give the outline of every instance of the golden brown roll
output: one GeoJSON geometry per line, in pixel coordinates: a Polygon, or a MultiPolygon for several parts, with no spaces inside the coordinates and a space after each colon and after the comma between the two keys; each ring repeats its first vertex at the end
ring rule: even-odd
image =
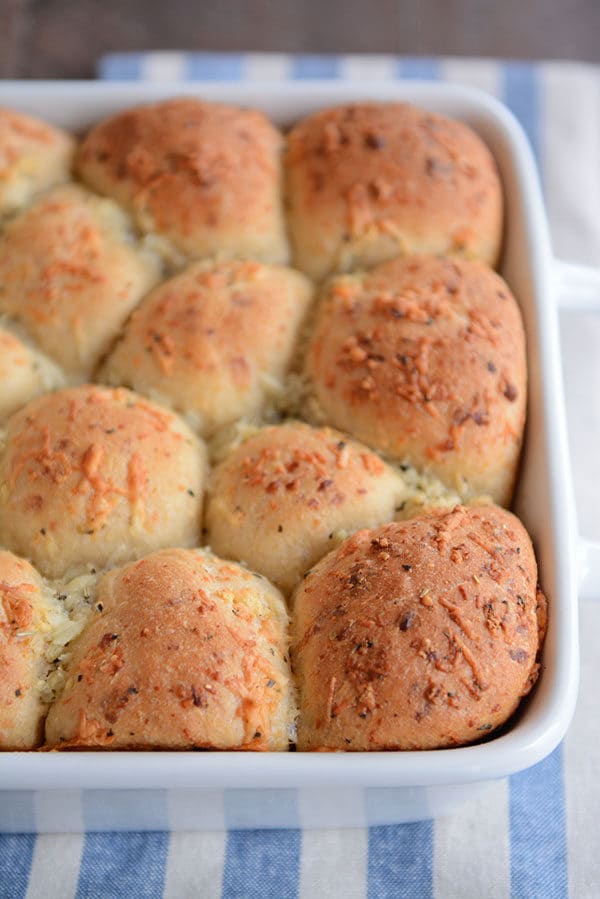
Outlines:
{"type": "Polygon", "coordinates": [[[96,597],[96,613],[74,645],[63,691],[50,710],[46,728],[46,743],[53,748],[211,749],[287,750],[295,707],[287,654],[287,615],[281,595],[265,579],[201,550],[170,549],[159,552],[102,577],[96,597]]]}
{"type": "Polygon", "coordinates": [[[68,180],[76,142],[65,132],[35,118],[0,106],[0,219],[13,213],[24,206],[38,193],[52,186],[68,180]]]}
{"type": "Polygon", "coordinates": [[[0,310],[24,327],[44,351],[61,364],[70,375],[82,379],[88,376],[108,349],[133,308],[159,277],[159,264],[153,255],[135,248],[126,215],[113,202],[97,197],[74,184],[53,189],[9,224],[0,240],[0,310]]]}
{"type": "Polygon", "coordinates": [[[107,383],[127,385],[139,392],[171,405],[194,423],[203,436],[211,435],[216,429],[243,416],[251,418],[257,414],[268,397],[283,392],[282,380],[291,358],[298,331],[312,297],[310,282],[302,275],[290,269],[251,262],[226,261],[197,263],[155,289],[134,313],[122,339],[109,357],[100,376],[107,383]]]}
{"type": "Polygon", "coordinates": [[[49,669],[47,654],[58,631],[68,620],[62,607],[35,569],[27,561],[0,549],[0,750],[32,749],[41,743],[44,716],[47,709],[43,683],[49,669]]]}
{"type": "Polygon", "coordinates": [[[537,584],[537,567],[529,536],[514,515],[496,507],[460,508],[357,533],[323,559],[300,586],[294,597],[292,660],[300,685],[299,750],[415,750],[456,746],[485,737],[509,718],[537,679],[537,658],[545,628],[546,601],[537,584]]]}
{"type": "Polygon", "coordinates": [[[369,273],[335,278],[324,291],[307,356],[307,372],[318,404],[329,423],[356,436],[396,461],[405,461],[438,477],[464,499],[486,494],[501,505],[509,505],[515,480],[526,410],[526,365],[524,332],[519,308],[504,280],[481,262],[430,257],[413,257],[382,264],[369,273]]]}
{"type": "Polygon", "coordinates": [[[46,576],[55,577],[86,570],[87,565],[99,567],[116,564],[167,545],[194,545],[199,536],[205,461],[204,447],[180,418],[124,389],[84,386],[58,391],[34,400],[8,420],[5,446],[0,453],[0,544],[29,557],[46,576]]]}
{"type": "Polygon", "coordinates": [[[236,449],[212,472],[206,515],[207,539],[213,550],[223,556],[241,560],[270,579],[285,591],[290,591],[310,567],[334,546],[340,536],[364,526],[373,526],[392,519],[396,508],[407,492],[400,475],[364,446],[331,429],[316,429],[298,422],[261,429],[236,449]]]}
{"type": "Polygon", "coordinates": [[[62,385],[64,378],[57,367],[11,332],[0,326],[0,420],[4,419],[34,397],[48,390],[62,385]]]}
{"type": "Polygon", "coordinates": [[[455,254],[479,258],[494,266],[499,254],[502,225],[502,191],[494,159],[480,138],[466,125],[403,103],[372,103],[337,107],[320,111],[299,122],[289,133],[286,160],[290,231],[295,265],[318,280],[329,274],[373,265],[401,254],[455,254]]]}
{"type": "Polygon", "coordinates": [[[219,254],[230,257],[253,258],[264,262],[285,263],[288,257],[281,192],[281,163],[282,135],[261,112],[215,103],[205,103],[193,98],[179,98],[126,110],[100,123],[92,129],[82,144],[77,161],[78,171],[83,180],[101,193],[115,198],[129,210],[143,232],[157,232],[188,257],[197,258],[219,254]]]}

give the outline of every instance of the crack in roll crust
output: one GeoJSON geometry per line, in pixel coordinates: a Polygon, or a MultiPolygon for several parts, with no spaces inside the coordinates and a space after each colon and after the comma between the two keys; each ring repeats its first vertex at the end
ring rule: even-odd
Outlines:
{"type": "Polygon", "coordinates": [[[493,266],[499,257],[502,223],[502,191],[494,160],[484,142],[466,125],[406,104],[376,103],[335,107],[317,112],[293,126],[288,138],[286,161],[289,222],[295,265],[317,280],[333,273],[373,265],[399,255],[444,253],[481,259],[493,266]]]}
{"type": "Polygon", "coordinates": [[[36,118],[0,106],[0,219],[13,214],[32,200],[35,195],[55,185],[68,181],[75,148],[75,141],[71,135],[36,118]]]}
{"type": "Polygon", "coordinates": [[[481,262],[415,256],[386,263],[367,273],[337,277],[324,289],[307,355],[306,368],[315,396],[327,420],[398,461],[406,461],[439,478],[464,499],[486,494],[502,505],[510,504],[524,429],[526,405],[526,363],[524,331],[519,308],[505,281],[481,262]]]}
{"type": "Polygon", "coordinates": [[[287,656],[287,613],[280,593],[265,580],[238,566],[200,550],[168,549],[106,574],[99,583],[96,599],[100,609],[75,643],[63,691],[52,707],[46,723],[47,746],[57,748],[213,749],[286,750],[295,715],[295,705],[287,656]]]}
{"type": "Polygon", "coordinates": [[[123,334],[101,371],[100,378],[110,383],[127,385],[142,393],[171,405],[195,424],[201,436],[210,436],[218,429],[242,417],[251,419],[260,413],[268,399],[282,394],[284,376],[290,363],[299,329],[312,298],[312,285],[303,275],[290,269],[253,262],[213,261],[193,264],[151,292],[134,313],[123,334]]]}
{"type": "Polygon", "coordinates": [[[451,747],[481,739],[506,721],[536,681],[539,669],[537,658],[545,628],[546,602],[537,585],[537,568],[530,539],[518,519],[506,511],[493,506],[470,509],[461,507],[355,534],[316,566],[294,594],[292,663],[299,682],[300,704],[298,743],[299,750],[412,750],[451,747]]]}
{"type": "Polygon", "coordinates": [[[5,446],[0,456],[0,542],[16,552],[26,554],[45,575],[54,577],[85,570],[87,565],[103,566],[117,564],[166,545],[191,545],[198,542],[205,466],[205,448],[181,419],[126,390],[85,386],[61,390],[33,401],[8,420],[5,446]]]}
{"type": "Polygon", "coordinates": [[[261,429],[235,449],[212,473],[206,513],[207,539],[212,548],[221,555],[241,560],[268,577],[286,592],[292,590],[304,573],[340,539],[340,532],[350,533],[360,527],[373,526],[392,519],[407,490],[399,474],[366,447],[329,428],[316,429],[299,422],[261,429]]]}
{"type": "Polygon", "coordinates": [[[288,255],[281,191],[281,165],[282,135],[261,112],[187,98],[180,98],[124,111],[96,125],[83,141],[77,159],[77,169],[83,180],[101,193],[115,198],[128,209],[143,232],[157,232],[190,259],[218,255],[253,258],[264,262],[286,263],[288,255]]]}

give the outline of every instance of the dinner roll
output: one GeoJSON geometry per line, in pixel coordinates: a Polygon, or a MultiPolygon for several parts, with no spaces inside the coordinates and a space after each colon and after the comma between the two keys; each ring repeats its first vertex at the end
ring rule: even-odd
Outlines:
{"type": "Polygon", "coordinates": [[[231,257],[246,257],[274,263],[286,262],[288,257],[281,191],[281,165],[282,135],[261,112],[188,98],[180,98],[125,110],[95,126],[82,143],[77,162],[78,171],[83,180],[101,193],[115,198],[129,210],[142,230],[160,234],[187,257],[196,258],[218,254],[231,257]]]}
{"type": "Polygon", "coordinates": [[[504,280],[481,262],[418,256],[385,263],[366,274],[343,276],[330,283],[323,296],[307,356],[307,370],[316,399],[329,423],[349,432],[395,460],[406,461],[438,477],[465,499],[484,494],[503,505],[510,503],[523,433],[526,403],[526,367],[524,331],[519,308],[504,280]]]}
{"type": "Polygon", "coordinates": [[[212,473],[206,514],[207,540],[217,554],[243,561],[272,580],[284,591],[290,591],[310,567],[333,547],[342,534],[391,520],[406,491],[401,477],[366,447],[329,428],[315,429],[303,423],[295,422],[260,430],[234,450],[212,473]]]}
{"type": "Polygon", "coordinates": [[[210,435],[218,428],[243,416],[252,417],[259,412],[266,398],[283,392],[282,380],[294,349],[295,339],[312,296],[310,282],[302,275],[290,269],[251,262],[225,261],[197,263],[155,289],[134,313],[122,339],[111,354],[101,374],[101,379],[112,384],[123,384],[172,406],[194,422],[203,436],[210,435]]]}
{"type": "Polygon", "coordinates": [[[444,253],[480,258],[492,265],[498,260],[502,225],[502,191],[494,160],[484,143],[470,128],[456,121],[401,103],[372,103],[337,107],[320,111],[299,122],[290,132],[287,145],[287,198],[289,205],[289,222],[295,265],[316,279],[362,266],[370,266],[401,254],[444,253]]]}
{"type": "Polygon", "coordinates": [[[34,568],[26,561],[8,552],[0,550],[0,750],[32,749],[41,742],[43,720],[47,707],[44,694],[44,679],[48,671],[47,651],[52,644],[54,634],[68,619],[59,602],[34,568]]]}
{"type": "Polygon", "coordinates": [[[40,354],[31,348],[11,332],[0,326],[0,421],[10,415],[26,402],[45,391],[61,385],[64,379],[58,368],[40,354]]]}
{"type": "Polygon", "coordinates": [[[29,557],[44,574],[53,578],[85,570],[89,564],[97,567],[120,563],[166,545],[191,545],[197,542],[199,534],[205,459],[204,447],[181,419],[123,389],[84,386],[57,391],[32,401],[8,420],[5,448],[0,453],[0,544],[29,557]]]}
{"type": "Polygon", "coordinates": [[[27,204],[36,194],[68,179],[76,142],[65,132],[30,116],[0,107],[0,219],[13,213],[27,204]]]}
{"type": "Polygon", "coordinates": [[[287,613],[280,593],[263,578],[201,550],[168,549],[104,575],[99,585],[96,600],[98,612],[74,645],[64,690],[49,712],[46,729],[47,744],[53,748],[214,749],[287,750],[295,710],[287,652],[287,613]]]}
{"type": "Polygon", "coordinates": [[[293,666],[300,682],[299,750],[416,750],[456,746],[482,738],[506,721],[536,680],[539,667],[537,660],[545,625],[546,600],[537,587],[537,567],[529,537],[521,523],[511,514],[496,507],[458,508],[357,533],[319,563],[294,595],[293,666]]]}
{"type": "Polygon", "coordinates": [[[88,376],[109,347],[134,306],[158,278],[159,268],[155,256],[136,249],[125,214],[112,202],[98,197],[73,184],[56,188],[42,197],[31,207],[8,224],[0,241],[0,310],[24,327],[35,339],[43,350],[60,363],[70,375],[82,379],[88,376]]]}

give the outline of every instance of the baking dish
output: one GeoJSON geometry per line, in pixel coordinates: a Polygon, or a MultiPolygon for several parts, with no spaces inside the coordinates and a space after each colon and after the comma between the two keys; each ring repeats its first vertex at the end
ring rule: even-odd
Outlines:
{"type": "MultiPolygon", "coordinates": [[[[466,122],[487,142],[497,160],[505,190],[506,220],[502,272],[521,302],[528,341],[529,385],[528,428],[515,507],[533,538],[540,568],[540,578],[551,605],[541,678],[537,687],[506,732],[484,744],[447,750],[400,753],[309,754],[229,753],[5,753],[0,755],[0,831],[54,832],[80,830],[217,829],[227,827],[365,826],[415,820],[447,813],[492,781],[530,766],[549,754],[563,737],[575,708],[578,674],[576,559],[578,548],[567,445],[560,366],[556,301],[558,282],[570,297],[583,296],[589,285],[585,275],[562,266],[559,273],[553,260],[539,183],[531,152],[518,123],[499,102],[475,90],[448,85],[411,82],[361,85],[349,83],[239,84],[4,83],[0,88],[0,102],[79,131],[105,115],[134,104],[183,94],[259,107],[283,126],[323,106],[363,99],[406,100],[466,122]]],[[[596,547],[586,546],[586,586],[592,589],[600,573],[596,547]]]]}

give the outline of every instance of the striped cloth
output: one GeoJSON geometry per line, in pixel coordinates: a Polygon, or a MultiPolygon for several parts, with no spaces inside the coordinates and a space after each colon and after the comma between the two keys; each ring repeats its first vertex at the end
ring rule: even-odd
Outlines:
{"type": "MultiPolygon", "coordinates": [[[[564,743],[542,763],[497,785],[452,817],[428,822],[354,830],[220,831],[197,833],[157,833],[0,836],[0,898],[61,899],[68,897],[220,897],[364,899],[451,897],[458,899],[557,899],[568,896],[595,899],[600,895],[600,857],[596,810],[600,802],[600,723],[597,694],[600,666],[594,638],[600,631],[600,602],[582,606],[582,687],[576,718],[564,743]]],[[[388,78],[444,79],[478,86],[502,98],[519,118],[533,145],[542,173],[556,253],[571,260],[592,263],[600,261],[600,70],[576,64],[504,63],[480,60],[434,60],[413,58],[151,53],[107,56],[100,64],[99,75],[106,79],[201,80],[348,78],[361,81],[388,78]]],[[[590,433],[600,435],[600,411],[589,410],[588,395],[600,394],[600,368],[594,365],[600,340],[600,322],[590,314],[569,314],[562,321],[570,421],[574,437],[588,435],[574,444],[580,521],[590,536],[600,537],[600,522],[593,490],[595,457],[587,448],[590,433]]]]}

